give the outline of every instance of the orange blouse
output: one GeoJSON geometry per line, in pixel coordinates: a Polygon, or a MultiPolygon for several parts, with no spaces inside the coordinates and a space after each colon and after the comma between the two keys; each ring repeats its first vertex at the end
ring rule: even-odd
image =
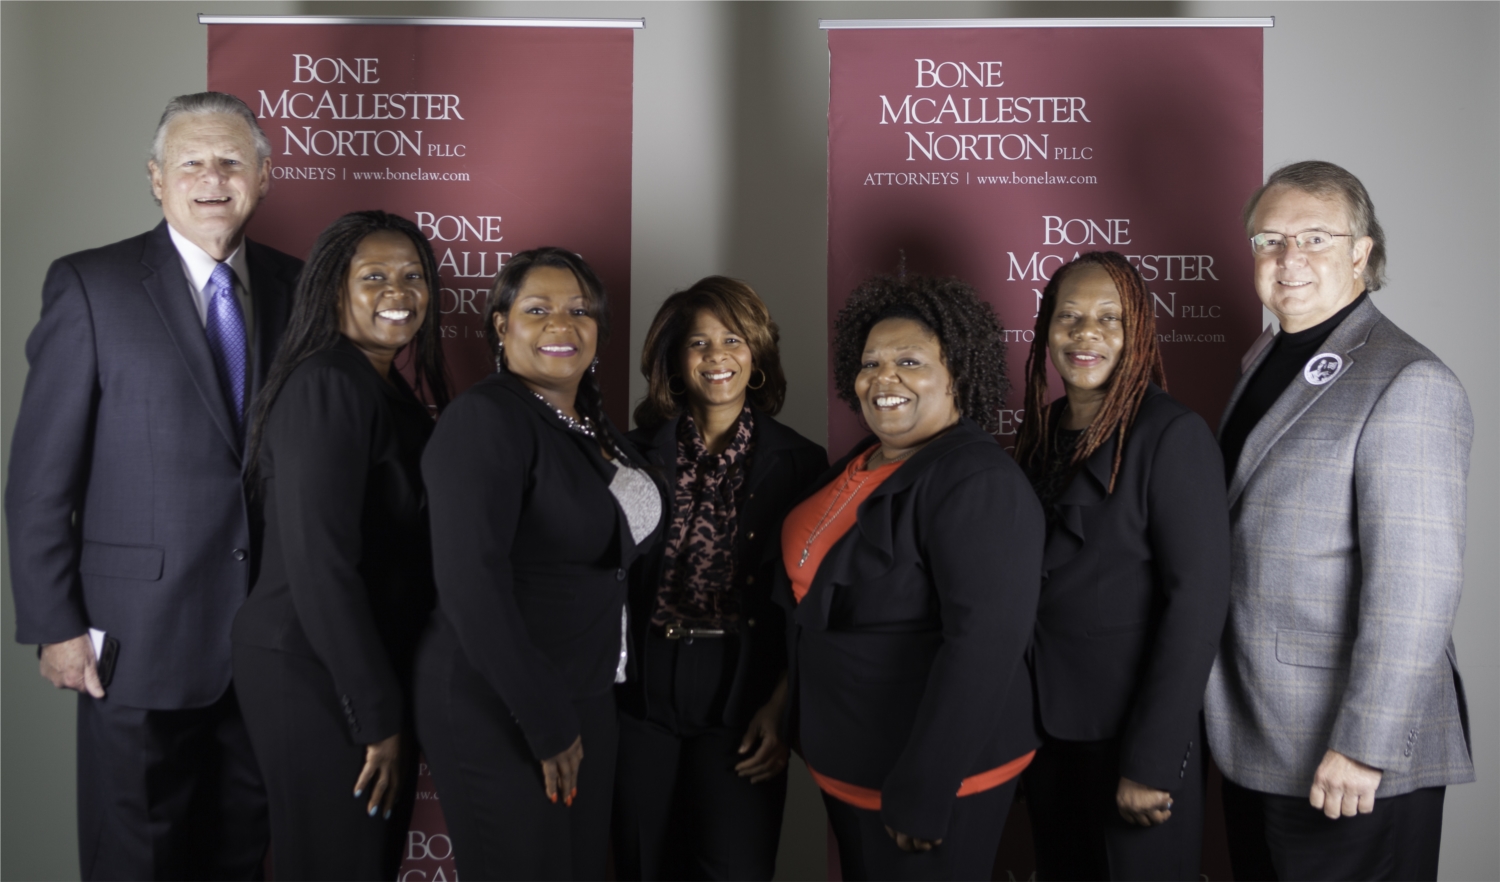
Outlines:
{"type": "Polygon", "coordinates": [[[866,472],[864,466],[879,446],[874,446],[852,460],[842,475],[795,507],[784,520],[782,535],[783,558],[796,601],[800,603],[809,590],[821,563],[829,550],[855,525],[858,506],[903,463],[899,460],[866,472]]]}
{"type": "MultiPolygon", "coordinates": [[[[903,463],[899,461],[866,471],[864,466],[879,446],[875,445],[849,463],[843,474],[793,509],[785,519],[782,534],[783,557],[795,599],[799,604],[807,594],[825,555],[856,523],[858,507],[903,463]]],[[[956,795],[963,797],[998,787],[1020,774],[1035,757],[1032,751],[993,769],[965,778],[961,783],[956,795]]],[[[822,790],[837,799],[861,809],[878,811],[882,804],[880,791],[847,783],[825,776],[808,766],[809,772],[822,790]]]]}

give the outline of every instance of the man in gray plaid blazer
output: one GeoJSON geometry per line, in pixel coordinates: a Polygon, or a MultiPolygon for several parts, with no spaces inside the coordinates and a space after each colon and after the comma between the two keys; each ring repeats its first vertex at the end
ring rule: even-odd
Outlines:
{"type": "Polygon", "coordinates": [[[1366,190],[1356,177],[1331,163],[1304,162],[1278,170],[1248,204],[1245,221],[1255,255],[1256,292],[1281,325],[1251,353],[1221,422],[1233,539],[1230,613],[1206,695],[1205,714],[1211,753],[1225,776],[1225,807],[1236,879],[1435,879],[1445,785],[1473,781],[1465,698],[1451,635],[1462,586],[1466,483],[1473,424],[1466,394],[1455,376],[1436,356],[1385,318],[1368,295],[1383,282],[1384,238],[1366,190]]]}

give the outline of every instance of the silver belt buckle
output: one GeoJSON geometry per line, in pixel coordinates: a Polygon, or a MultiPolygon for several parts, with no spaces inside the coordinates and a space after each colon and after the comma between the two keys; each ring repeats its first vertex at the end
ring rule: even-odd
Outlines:
{"type": "Polygon", "coordinates": [[[726,633],[724,629],[687,627],[680,622],[668,624],[665,628],[665,637],[669,640],[684,640],[690,644],[695,638],[722,638],[726,633]]]}

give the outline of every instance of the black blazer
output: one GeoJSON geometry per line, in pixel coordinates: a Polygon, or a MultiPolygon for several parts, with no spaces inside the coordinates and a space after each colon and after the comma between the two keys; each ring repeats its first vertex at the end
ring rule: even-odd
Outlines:
{"type": "MultiPolygon", "coordinates": [[[[43,290],[41,319],[27,341],[29,372],[11,447],[6,502],[18,642],[57,643],[100,627],[120,642],[109,699],[137,708],[176,709],[210,705],[231,683],[229,627],[250,586],[251,527],[241,484],[241,445],[179,257],[164,221],[149,233],[58,259],[50,267],[43,290]]],[[[300,261],[257,243],[245,242],[254,315],[255,372],[247,391],[257,390],[285,327],[300,261]]]]}
{"type": "MultiPolygon", "coordinates": [[[[911,457],[859,506],[856,525],[829,550],[801,604],[794,604],[784,566],[778,581],[778,601],[793,610],[790,641],[796,734],[809,767],[840,781],[881,791],[883,821],[895,830],[924,839],[943,839],[961,780],[1017,758],[1037,746],[1030,685],[1021,661],[1034,623],[1045,527],[1041,508],[1026,477],[995,440],[972,421],[966,419],[911,457]]],[[[820,487],[837,478],[850,460],[875,442],[869,437],[814,485],[820,487]]]]}
{"type": "MultiPolygon", "coordinates": [[[[1128,434],[1115,491],[1105,495],[1117,445],[1114,437],[1089,458],[1056,502],[1059,520],[1048,536],[1043,564],[1045,575],[1031,658],[1041,724],[1049,736],[1066,740],[1120,739],[1120,773],[1125,777],[1168,792],[1180,786],[1185,755],[1198,741],[1198,715],[1227,612],[1229,581],[1229,530],[1221,454],[1204,419],[1152,385],[1128,434]]],[[[1061,413],[1061,400],[1052,404],[1054,426],[1061,413]]]]}
{"type": "MultiPolygon", "coordinates": [[[[638,546],[632,539],[626,517],[608,488],[616,469],[600,454],[597,442],[571,430],[513,374],[497,372],[460,395],[443,414],[422,461],[429,494],[438,606],[421,651],[421,666],[469,665],[510,710],[536,759],[547,759],[567,749],[581,732],[573,700],[610,694],[618,664],[627,569],[661,535],[662,523],[638,546]]],[[[602,426],[639,468],[647,465],[613,426],[602,426]]]]}
{"type": "MultiPolygon", "coordinates": [[[[780,523],[795,501],[814,487],[813,481],[828,467],[826,450],[763,412],[756,411],[753,434],[754,451],[749,461],[744,508],[741,512],[733,556],[739,566],[748,566],[740,604],[739,634],[740,644],[734,677],[721,719],[725,726],[744,726],[770,697],[786,667],[786,624],[783,610],[771,600],[780,554],[780,523]]],[[[630,597],[633,646],[643,646],[657,602],[664,548],[660,543],[631,568],[630,597]]],[[[663,472],[669,500],[675,501],[678,416],[653,430],[637,429],[627,435],[649,462],[663,472]]],[[[640,720],[649,716],[644,686],[644,652],[633,654],[629,678],[616,692],[623,710],[640,720]]]]}
{"type": "Polygon", "coordinates": [[[433,603],[430,545],[419,458],[433,429],[432,418],[397,371],[388,384],[354,345],[342,337],[336,347],[310,356],[292,372],[268,415],[259,458],[261,559],[257,581],[234,623],[233,641],[313,658],[328,670],[354,744],[372,744],[400,731],[414,645],[433,603]]]}

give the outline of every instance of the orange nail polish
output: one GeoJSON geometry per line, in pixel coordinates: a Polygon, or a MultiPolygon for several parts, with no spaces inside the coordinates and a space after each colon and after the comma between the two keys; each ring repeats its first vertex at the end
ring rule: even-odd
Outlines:
{"type": "Polygon", "coordinates": [[[555,804],[557,801],[557,795],[558,794],[554,793],[549,796],[550,801],[555,804]]]}

